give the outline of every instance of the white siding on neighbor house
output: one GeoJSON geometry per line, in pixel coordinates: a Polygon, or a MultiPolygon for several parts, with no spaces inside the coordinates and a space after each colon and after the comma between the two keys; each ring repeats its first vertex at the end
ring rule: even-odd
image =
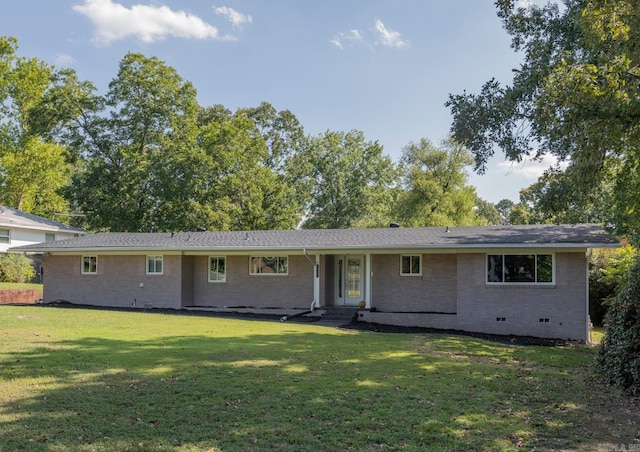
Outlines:
{"type": "Polygon", "coordinates": [[[46,242],[46,234],[55,234],[55,241],[72,238],[77,235],[74,233],[62,232],[47,230],[41,230],[18,228],[6,226],[0,226],[0,229],[10,229],[10,239],[9,243],[0,243],[0,252],[6,252],[8,248],[46,242]]]}

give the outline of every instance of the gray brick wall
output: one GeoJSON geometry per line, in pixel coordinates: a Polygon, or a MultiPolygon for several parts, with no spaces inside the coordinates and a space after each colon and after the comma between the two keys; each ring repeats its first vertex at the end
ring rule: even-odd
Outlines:
{"type": "Polygon", "coordinates": [[[407,282],[399,274],[399,259],[398,255],[384,256],[374,256],[373,306],[383,311],[422,311],[424,307],[453,308],[457,315],[421,314],[390,312],[359,312],[359,320],[386,324],[454,329],[495,334],[509,334],[577,340],[586,340],[586,259],[584,252],[574,253],[556,253],[556,277],[554,286],[487,285],[485,281],[485,254],[424,255],[423,277],[407,282]],[[384,273],[385,278],[375,277],[384,273]]]}
{"type": "Polygon", "coordinates": [[[392,255],[372,255],[372,262],[373,277],[372,282],[372,306],[381,311],[395,311],[455,313],[457,296],[456,281],[455,277],[457,264],[456,255],[450,254],[428,255],[422,255],[422,276],[400,276],[400,255],[394,254],[392,255]]]}
{"type": "Polygon", "coordinates": [[[54,255],[45,257],[44,266],[44,289],[43,300],[47,302],[62,300],[78,304],[115,307],[134,307],[143,308],[147,307],[180,309],[181,305],[182,273],[181,256],[173,256],[165,255],[163,259],[163,275],[146,275],[146,255],[131,256],[113,255],[98,255],[97,275],[81,275],[81,255],[67,256],[54,255]]]}
{"type": "Polygon", "coordinates": [[[586,340],[586,272],[586,257],[584,253],[556,253],[556,283],[553,287],[512,285],[488,286],[485,281],[485,254],[458,254],[458,315],[459,327],[464,330],[503,334],[513,334],[566,339],[586,340]]]}
{"type": "Polygon", "coordinates": [[[241,306],[265,308],[309,308],[313,299],[313,282],[314,268],[305,256],[288,256],[288,275],[249,275],[249,256],[226,256],[226,282],[208,282],[208,256],[194,256],[193,286],[193,305],[198,306],[225,307],[236,307],[241,306]]]}

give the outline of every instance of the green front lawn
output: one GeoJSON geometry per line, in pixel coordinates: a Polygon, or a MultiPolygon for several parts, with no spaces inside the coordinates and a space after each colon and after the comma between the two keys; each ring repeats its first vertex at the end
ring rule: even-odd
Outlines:
{"type": "Polygon", "coordinates": [[[206,317],[29,306],[0,306],[0,450],[86,451],[139,450],[217,451],[246,450],[507,450],[594,449],[639,443],[640,431],[638,408],[616,391],[595,382],[592,377],[593,347],[582,345],[551,347],[508,345],[473,338],[442,334],[387,334],[352,331],[314,325],[206,317]]]}
{"type": "Polygon", "coordinates": [[[43,284],[33,283],[16,283],[0,282],[0,290],[30,290],[43,291],[43,284]]]}

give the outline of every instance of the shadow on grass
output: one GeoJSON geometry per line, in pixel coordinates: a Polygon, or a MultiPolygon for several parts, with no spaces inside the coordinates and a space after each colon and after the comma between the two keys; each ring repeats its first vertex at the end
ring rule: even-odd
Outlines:
{"type": "MultiPolygon", "coordinates": [[[[6,354],[0,366],[0,381],[17,381],[19,393],[0,409],[0,450],[36,450],[61,449],[100,450],[161,449],[226,450],[333,450],[385,448],[491,450],[538,447],[544,449],[569,448],[579,443],[596,444],[605,440],[580,424],[593,408],[580,368],[567,361],[568,350],[561,348],[512,347],[448,335],[407,336],[364,333],[322,334],[323,328],[310,328],[308,332],[293,329],[276,334],[249,334],[239,337],[178,336],[139,341],[96,338],[49,342],[28,351],[6,354]]],[[[582,357],[591,356],[586,348],[577,348],[582,357]]]]}

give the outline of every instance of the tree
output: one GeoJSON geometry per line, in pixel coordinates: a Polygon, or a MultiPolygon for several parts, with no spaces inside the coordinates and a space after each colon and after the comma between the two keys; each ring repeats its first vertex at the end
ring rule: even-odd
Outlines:
{"type": "Polygon", "coordinates": [[[524,203],[520,202],[513,206],[509,214],[509,224],[516,225],[537,224],[535,213],[531,208],[524,203]]]}
{"type": "Polygon", "coordinates": [[[472,164],[472,157],[466,149],[450,140],[443,141],[440,148],[436,148],[428,139],[422,139],[417,143],[411,143],[404,147],[401,159],[401,171],[403,175],[403,191],[398,198],[398,211],[401,224],[407,226],[462,226],[482,223],[474,211],[478,199],[474,187],[467,184],[466,168],[472,164]]]}
{"type": "Polygon", "coordinates": [[[638,256],[637,250],[629,245],[625,245],[617,249],[598,249],[589,254],[589,301],[590,307],[589,311],[591,320],[595,325],[602,325],[604,317],[616,296],[626,284],[631,270],[638,256]]]}
{"type": "Polygon", "coordinates": [[[498,225],[503,224],[503,219],[499,211],[495,205],[481,198],[477,198],[474,209],[479,224],[490,225],[498,225]]]}
{"type": "Polygon", "coordinates": [[[307,208],[307,217],[303,224],[304,228],[345,228],[354,227],[359,220],[363,220],[374,206],[386,203],[389,195],[388,191],[395,179],[395,168],[390,158],[383,155],[381,146],[376,142],[366,141],[362,131],[353,130],[349,132],[327,131],[314,137],[309,137],[305,145],[296,157],[295,165],[300,186],[307,186],[310,199],[307,208]]]}
{"type": "Polygon", "coordinates": [[[0,203],[28,212],[47,217],[51,217],[58,213],[66,212],[68,204],[60,192],[68,185],[71,167],[66,158],[67,153],[65,148],[52,143],[44,143],[36,136],[23,143],[21,152],[6,152],[2,158],[2,166],[4,174],[2,178],[2,188],[0,192],[0,203]]]}
{"type": "Polygon", "coordinates": [[[239,109],[235,115],[244,115],[255,123],[255,131],[263,138],[267,152],[264,165],[280,174],[284,170],[284,166],[288,158],[299,149],[305,137],[303,128],[294,114],[288,110],[278,111],[269,102],[263,102],[257,107],[239,109]]]}
{"type": "Polygon", "coordinates": [[[56,213],[67,212],[68,204],[60,192],[69,184],[70,167],[67,148],[45,139],[38,134],[39,129],[34,126],[33,112],[42,106],[46,101],[46,93],[50,88],[55,77],[55,71],[43,62],[33,58],[20,57],[16,55],[17,40],[0,36],[0,202],[15,208],[47,217],[51,217],[56,213]]]}
{"type": "MultiPolygon", "coordinates": [[[[166,182],[156,162],[165,161],[166,155],[172,155],[172,160],[179,159],[182,152],[188,153],[195,146],[197,117],[199,109],[196,99],[196,92],[192,84],[183,80],[175,70],[154,57],[149,58],[139,54],[129,53],[121,61],[117,77],[111,82],[103,103],[105,110],[91,115],[78,131],[83,135],[83,152],[87,159],[83,171],[74,175],[72,195],[75,201],[86,213],[90,225],[97,229],[140,231],[151,230],[165,230],[167,226],[158,219],[164,217],[158,210],[166,200],[159,197],[160,193],[170,196],[166,189],[159,187],[166,182]]],[[[93,101],[92,105],[102,107],[102,103],[93,101]]]]}
{"type": "MultiPolygon", "coordinates": [[[[612,166],[625,168],[636,179],[639,158],[640,118],[640,4],[632,0],[565,0],[562,8],[553,2],[543,6],[516,7],[514,0],[498,0],[496,4],[505,29],[512,37],[513,50],[524,53],[524,61],[516,72],[511,86],[503,86],[494,80],[487,82],[478,94],[450,95],[448,103],[453,115],[452,133],[455,139],[467,146],[474,155],[476,171],[483,172],[496,147],[502,149],[509,159],[518,161],[528,155],[538,157],[549,153],[569,163],[568,169],[554,177],[556,184],[562,178],[563,196],[555,198],[565,212],[579,210],[593,203],[602,181],[610,177],[614,197],[609,209],[640,209],[640,194],[627,192],[627,181],[618,177],[624,173],[609,171],[612,166]]],[[[614,225],[622,231],[637,230],[640,223],[637,214],[633,217],[618,215],[631,223],[614,225]]]]}
{"type": "Polygon", "coordinates": [[[515,207],[515,203],[509,199],[503,199],[496,203],[495,206],[499,213],[501,217],[502,224],[510,224],[510,217],[512,209],[515,207]]]}
{"type": "Polygon", "coordinates": [[[615,299],[605,318],[606,331],[600,347],[597,362],[600,370],[609,382],[628,391],[633,394],[640,394],[640,259],[637,259],[630,273],[625,286],[615,299]]]}
{"type": "Polygon", "coordinates": [[[285,178],[268,164],[269,156],[268,143],[258,130],[255,121],[247,115],[245,110],[239,110],[233,115],[222,107],[218,106],[201,114],[199,137],[199,144],[206,156],[207,163],[197,172],[205,176],[200,179],[209,186],[203,193],[203,197],[225,217],[218,229],[247,230],[254,230],[294,228],[301,220],[302,210],[300,204],[296,202],[292,186],[288,185],[285,178]]]}
{"type": "Polygon", "coordinates": [[[130,52],[121,60],[118,73],[105,96],[97,96],[93,84],[79,81],[73,71],[68,70],[57,73],[52,86],[45,94],[46,101],[33,111],[33,123],[41,135],[70,145],[75,166],[71,188],[65,193],[87,216],[88,226],[93,229],[140,231],[193,230],[200,227],[223,230],[236,229],[294,228],[302,216],[301,202],[288,177],[287,163],[297,147],[303,131],[295,116],[287,111],[279,112],[266,102],[255,108],[240,109],[234,114],[220,105],[203,109],[197,104],[195,88],[172,68],[156,58],[130,52]]]}

